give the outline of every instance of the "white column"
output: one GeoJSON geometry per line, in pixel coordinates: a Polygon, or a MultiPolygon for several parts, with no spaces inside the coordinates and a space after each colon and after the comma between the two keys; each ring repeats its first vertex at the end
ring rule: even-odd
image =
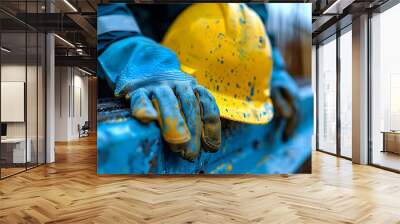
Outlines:
{"type": "Polygon", "coordinates": [[[54,135],[55,133],[55,54],[54,50],[55,46],[54,39],[54,34],[47,34],[46,39],[47,50],[46,55],[47,64],[46,71],[46,95],[47,99],[46,116],[47,114],[46,121],[46,141],[47,145],[46,152],[46,163],[51,163],[55,161],[54,135]]]}
{"type": "Polygon", "coordinates": [[[352,28],[352,48],[353,52],[352,59],[352,71],[353,75],[352,84],[352,93],[353,97],[352,102],[352,159],[354,163],[361,164],[368,164],[368,15],[361,15],[360,17],[353,19],[352,28]]]}
{"type": "MultiPolygon", "coordinates": [[[[55,127],[55,45],[54,34],[50,33],[46,35],[46,163],[50,163],[55,162],[55,147],[54,143],[55,127]]],[[[46,1],[46,12],[54,12],[54,6],[50,1],[46,1]]]]}

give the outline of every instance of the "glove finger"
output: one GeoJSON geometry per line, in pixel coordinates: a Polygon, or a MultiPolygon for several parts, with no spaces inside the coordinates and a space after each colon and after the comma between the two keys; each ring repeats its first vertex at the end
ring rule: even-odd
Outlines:
{"type": "Polygon", "coordinates": [[[163,137],[171,146],[171,150],[176,151],[182,151],[181,147],[175,147],[173,146],[189,142],[190,138],[190,133],[188,129],[185,121],[182,116],[179,104],[177,99],[174,93],[170,87],[165,86],[161,86],[154,89],[152,99],[153,104],[158,113],[158,117],[159,123],[163,137]]]}
{"type": "Polygon", "coordinates": [[[129,94],[131,106],[131,112],[132,116],[142,122],[147,123],[154,120],[157,120],[158,114],[149,98],[146,90],[142,88],[135,90],[132,94],[129,94]]]}
{"type": "Polygon", "coordinates": [[[208,90],[201,86],[197,86],[195,89],[195,94],[197,98],[200,103],[200,109],[202,121],[203,121],[202,136],[203,143],[206,151],[215,152],[217,151],[221,144],[221,126],[220,115],[219,110],[214,98],[208,90]]]}
{"type": "Polygon", "coordinates": [[[284,98],[284,100],[285,98],[288,105],[289,105],[292,111],[292,113],[295,113],[297,108],[297,103],[296,98],[288,89],[284,88],[281,89],[281,94],[284,98]]]}
{"type": "Polygon", "coordinates": [[[271,94],[272,100],[273,98],[274,107],[277,113],[277,115],[285,118],[289,118],[293,112],[292,111],[290,106],[283,95],[282,96],[281,88],[274,88],[273,90],[272,88],[271,94]]]}
{"type": "Polygon", "coordinates": [[[286,100],[286,101],[291,108],[292,113],[291,114],[286,123],[286,126],[284,130],[283,136],[283,140],[286,141],[289,139],[289,138],[294,132],[298,124],[300,114],[298,113],[299,109],[295,96],[289,92],[290,91],[286,89],[282,89],[282,95],[286,100]]]}
{"type": "Polygon", "coordinates": [[[191,140],[182,152],[182,156],[186,159],[192,161],[199,155],[200,150],[200,146],[202,125],[200,111],[200,107],[196,97],[191,87],[187,85],[178,85],[176,88],[176,92],[184,114],[187,125],[191,135],[191,140]]]}
{"type": "Polygon", "coordinates": [[[298,124],[298,120],[299,122],[298,116],[294,115],[295,116],[292,116],[287,120],[286,125],[284,130],[283,135],[282,137],[285,142],[291,137],[296,129],[296,128],[298,124]]]}

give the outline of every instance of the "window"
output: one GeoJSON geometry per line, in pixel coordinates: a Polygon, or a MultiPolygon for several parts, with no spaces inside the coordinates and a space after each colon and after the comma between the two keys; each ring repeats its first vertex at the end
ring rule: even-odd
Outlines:
{"type": "Polygon", "coordinates": [[[400,46],[398,41],[400,38],[400,32],[394,27],[398,27],[398,21],[400,21],[400,5],[397,5],[379,14],[375,14],[371,19],[371,70],[371,97],[370,102],[371,106],[370,117],[371,123],[370,128],[372,144],[371,161],[373,164],[396,170],[400,170],[400,105],[398,98],[400,95],[400,66],[398,54],[400,51],[400,46]]]}
{"type": "Polygon", "coordinates": [[[345,157],[352,158],[352,36],[351,25],[341,33],[340,40],[340,154],[345,157]]]}
{"type": "Polygon", "coordinates": [[[336,153],[336,83],[336,40],[334,35],[331,40],[319,46],[318,51],[318,57],[317,61],[318,65],[318,132],[318,149],[324,151],[332,153],[336,153]]]}

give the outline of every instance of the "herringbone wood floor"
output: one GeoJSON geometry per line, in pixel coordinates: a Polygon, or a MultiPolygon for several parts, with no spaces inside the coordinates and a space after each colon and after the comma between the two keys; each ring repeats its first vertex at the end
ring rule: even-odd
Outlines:
{"type": "Polygon", "coordinates": [[[348,161],[318,152],[313,153],[313,175],[273,176],[219,176],[163,177],[123,176],[96,176],[96,155],[95,138],[87,138],[81,141],[57,145],[57,163],[40,167],[7,179],[0,181],[0,223],[184,223],[360,223],[400,223],[400,175],[375,168],[366,166],[353,165],[348,161]]]}

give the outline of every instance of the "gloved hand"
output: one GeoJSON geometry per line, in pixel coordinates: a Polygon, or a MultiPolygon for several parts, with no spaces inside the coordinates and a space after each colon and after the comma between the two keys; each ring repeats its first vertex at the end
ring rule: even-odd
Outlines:
{"type": "Polygon", "coordinates": [[[99,63],[109,83],[115,86],[115,96],[124,96],[130,101],[132,116],[143,122],[158,121],[164,140],[168,143],[172,151],[180,153],[183,158],[192,161],[199,155],[201,142],[205,151],[216,152],[221,144],[221,126],[219,114],[219,110],[213,97],[205,88],[197,84],[196,80],[180,70],[180,64],[174,52],[143,36],[134,36],[117,41],[110,45],[99,57],[99,63]]]}
{"type": "Polygon", "coordinates": [[[275,118],[279,120],[284,122],[284,129],[282,139],[283,141],[287,141],[291,136],[294,132],[299,122],[300,114],[298,90],[297,84],[295,82],[286,71],[283,59],[278,49],[274,48],[273,51],[273,62],[274,60],[273,69],[271,83],[271,97],[274,105],[275,115],[274,113],[275,118]]]}

